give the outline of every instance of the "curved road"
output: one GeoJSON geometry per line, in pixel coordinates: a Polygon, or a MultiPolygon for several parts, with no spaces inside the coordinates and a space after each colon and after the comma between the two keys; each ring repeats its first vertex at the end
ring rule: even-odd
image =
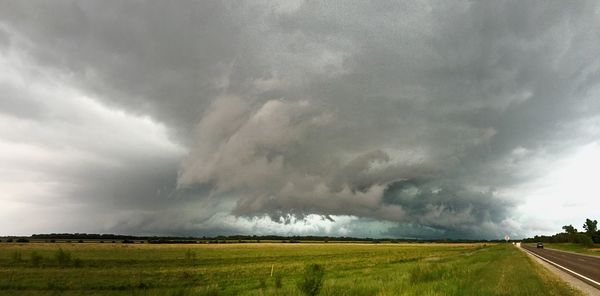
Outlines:
{"type": "Polygon", "coordinates": [[[576,277],[598,289],[600,289],[600,257],[576,254],[552,249],[539,249],[533,246],[522,245],[523,248],[544,260],[557,267],[576,277]]]}

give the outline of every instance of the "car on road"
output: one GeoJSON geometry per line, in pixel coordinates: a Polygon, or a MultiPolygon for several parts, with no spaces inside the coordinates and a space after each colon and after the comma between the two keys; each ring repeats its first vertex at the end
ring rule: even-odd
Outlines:
{"type": "Polygon", "coordinates": [[[544,248],[544,246],[542,242],[538,242],[536,247],[539,248],[544,248]]]}

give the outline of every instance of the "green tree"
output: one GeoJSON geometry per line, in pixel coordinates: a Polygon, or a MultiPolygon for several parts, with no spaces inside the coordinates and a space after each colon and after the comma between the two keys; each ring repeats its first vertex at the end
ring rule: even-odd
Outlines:
{"type": "Polygon", "coordinates": [[[586,231],[586,232],[590,237],[594,235],[598,230],[597,229],[597,220],[586,219],[585,223],[583,226],[583,227],[586,231]]]}
{"type": "Polygon", "coordinates": [[[575,228],[571,225],[566,225],[562,227],[563,231],[564,229],[566,233],[570,234],[574,234],[578,232],[576,228],[575,228]]]}

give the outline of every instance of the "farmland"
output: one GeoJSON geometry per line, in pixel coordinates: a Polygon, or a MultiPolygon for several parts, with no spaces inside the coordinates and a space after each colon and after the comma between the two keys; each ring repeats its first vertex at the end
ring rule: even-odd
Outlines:
{"type": "Polygon", "coordinates": [[[0,295],[237,295],[302,295],[308,279],[316,275],[322,285],[318,291],[322,295],[580,295],[555,277],[534,263],[522,252],[508,244],[374,244],[338,243],[297,243],[189,244],[166,244],[74,243],[0,243],[0,295]],[[318,270],[306,271],[311,266],[318,270]]]}

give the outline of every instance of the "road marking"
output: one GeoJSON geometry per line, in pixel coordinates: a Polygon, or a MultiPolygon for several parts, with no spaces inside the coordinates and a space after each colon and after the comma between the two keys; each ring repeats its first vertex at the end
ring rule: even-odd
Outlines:
{"type": "Polygon", "coordinates": [[[589,281],[595,284],[600,286],[600,282],[598,282],[587,277],[569,269],[560,265],[545,258],[544,258],[537,254],[525,248],[523,248],[532,254],[533,255],[547,262],[565,270],[580,277],[589,281]]]}

